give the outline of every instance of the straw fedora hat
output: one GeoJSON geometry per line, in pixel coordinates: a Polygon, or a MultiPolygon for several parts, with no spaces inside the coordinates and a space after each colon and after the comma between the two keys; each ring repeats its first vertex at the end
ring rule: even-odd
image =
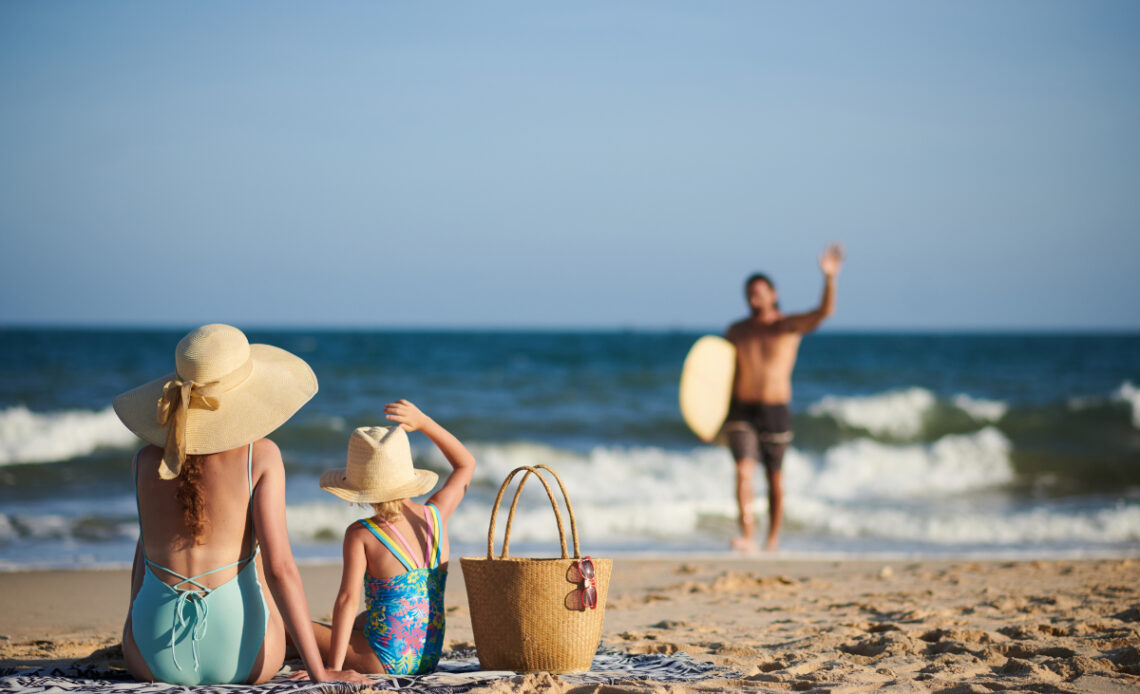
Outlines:
{"type": "Polygon", "coordinates": [[[414,468],[407,434],[401,426],[357,427],[350,438],[346,468],[325,471],[320,478],[320,487],[346,501],[358,503],[377,503],[422,495],[433,488],[439,478],[435,472],[414,468]]]}
{"type": "Polygon", "coordinates": [[[147,442],[164,448],[163,460],[159,467],[160,478],[171,479],[178,476],[186,456],[211,454],[235,448],[266,436],[291,418],[318,390],[316,376],[306,362],[283,349],[263,344],[250,344],[241,330],[225,324],[209,324],[193,330],[180,341],[175,350],[176,371],[119,395],[113,402],[115,412],[128,429],[147,442]]]}

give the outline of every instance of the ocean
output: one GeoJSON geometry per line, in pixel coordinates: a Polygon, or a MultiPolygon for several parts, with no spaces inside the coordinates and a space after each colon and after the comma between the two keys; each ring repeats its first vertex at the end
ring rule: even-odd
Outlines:
{"type": "MultiPolygon", "coordinates": [[[[1140,554],[1140,334],[822,333],[805,337],[793,381],[795,439],[785,461],[785,527],[780,551],[791,556],[1095,556],[1140,554]]],[[[453,555],[485,554],[490,506],[505,475],[518,465],[546,463],[558,470],[570,491],[585,554],[618,555],[726,553],[735,528],[733,465],[726,448],[701,444],[684,426],[677,406],[677,384],[683,358],[700,331],[408,331],[291,329],[279,331],[246,330],[251,341],[278,345],[308,360],[321,382],[318,395],[273,436],[287,462],[288,531],[301,561],[338,560],[344,526],[367,513],[321,491],[316,484],[322,470],[343,466],[349,433],[357,426],[383,424],[383,404],[405,396],[466,442],[479,461],[475,482],[451,524],[453,555]]],[[[140,442],[119,423],[109,404],[117,393],[172,371],[174,347],[185,330],[8,329],[0,329],[0,568],[128,566],[138,534],[130,461],[140,442]]],[[[511,537],[512,555],[554,556],[558,547],[554,516],[540,486],[530,483],[524,493],[511,537]]],[[[417,464],[444,473],[447,463],[421,434],[411,434],[417,464]]],[[[765,514],[763,475],[757,475],[757,511],[763,531],[765,514]]]]}

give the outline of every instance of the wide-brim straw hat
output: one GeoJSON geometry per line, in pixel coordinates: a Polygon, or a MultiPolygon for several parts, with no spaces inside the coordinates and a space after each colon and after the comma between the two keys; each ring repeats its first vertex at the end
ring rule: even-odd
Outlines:
{"type": "Polygon", "coordinates": [[[158,473],[165,479],[177,477],[186,456],[216,453],[251,443],[273,432],[294,415],[318,390],[316,375],[305,361],[285,350],[266,344],[250,344],[241,330],[224,324],[209,324],[190,332],[178,344],[175,350],[176,371],[119,395],[113,403],[116,414],[131,431],[145,441],[164,448],[164,457],[158,473]]]}
{"type": "Polygon", "coordinates": [[[320,478],[320,487],[346,501],[357,503],[376,503],[419,496],[432,489],[439,478],[435,472],[414,468],[410,447],[406,432],[399,426],[358,427],[350,437],[346,468],[325,471],[320,478]]]}

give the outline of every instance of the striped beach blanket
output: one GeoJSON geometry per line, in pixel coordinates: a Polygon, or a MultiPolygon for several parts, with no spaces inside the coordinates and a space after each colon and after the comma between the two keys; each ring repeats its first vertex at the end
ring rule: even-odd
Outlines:
{"type": "MultiPolygon", "coordinates": [[[[367,687],[342,683],[318,683],[287,680],[292,670],[287,666],[272,680],[261,685],[221,685],[192,687],[134,681],[125,671],[93,665],[76,665],[51,670],[0,671],[0,691],[24,694],[66,694],[70,692],[96,692],[102,694],[169,694],[175,692],[191,692],[195,694],[235,694],[242,692],[261,694],[317,694],[358,691],[367,687]]],[[[670,655],[650,654],[631,654],[603,648],[596,655],[591,670],[583,673],[556,675],[563,681],[574,684],[613,684],[624,681],[648,681],[668,683],[684,683],[741,676],[737,672],[693,659],[683,652],[670,655]]],[[[507,671],[481,671],[474,651],[446,652],[435,673],[418,676],[374,675],[374,688],[411,693],[451,694],[490,684],[494,681],[519,677],[519,673],[507,671]]]]}

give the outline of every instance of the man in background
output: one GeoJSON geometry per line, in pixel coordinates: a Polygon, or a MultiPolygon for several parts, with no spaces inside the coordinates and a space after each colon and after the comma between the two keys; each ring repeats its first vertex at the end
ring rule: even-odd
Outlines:
{"type": "Polygon", "coordinates": [[[751,311],[750,317],[732,324],[724,337],[736,346],[736,367],[731,405],[724,427],[736,465],[736,481],[740,534],[731,542],[734,549],[743,553],[757,552],[753,508],[753,474],[758,460],[764,464],[767,479],[769,526],[765,549],[776,551],[782,520],[782,460],[792,437],[790,403],[792,395],[791,379],[802,335],[816,329],[834,311],[836,279],[845,256],[840,244],[830,244],[820,258],[819,263],[824,275],[824,290],[819,306],[808,313],[785,315],[779,309],[777,292],[772,281],[762,273],[753,275],[745,282],[745,296],[751,311]]]}

